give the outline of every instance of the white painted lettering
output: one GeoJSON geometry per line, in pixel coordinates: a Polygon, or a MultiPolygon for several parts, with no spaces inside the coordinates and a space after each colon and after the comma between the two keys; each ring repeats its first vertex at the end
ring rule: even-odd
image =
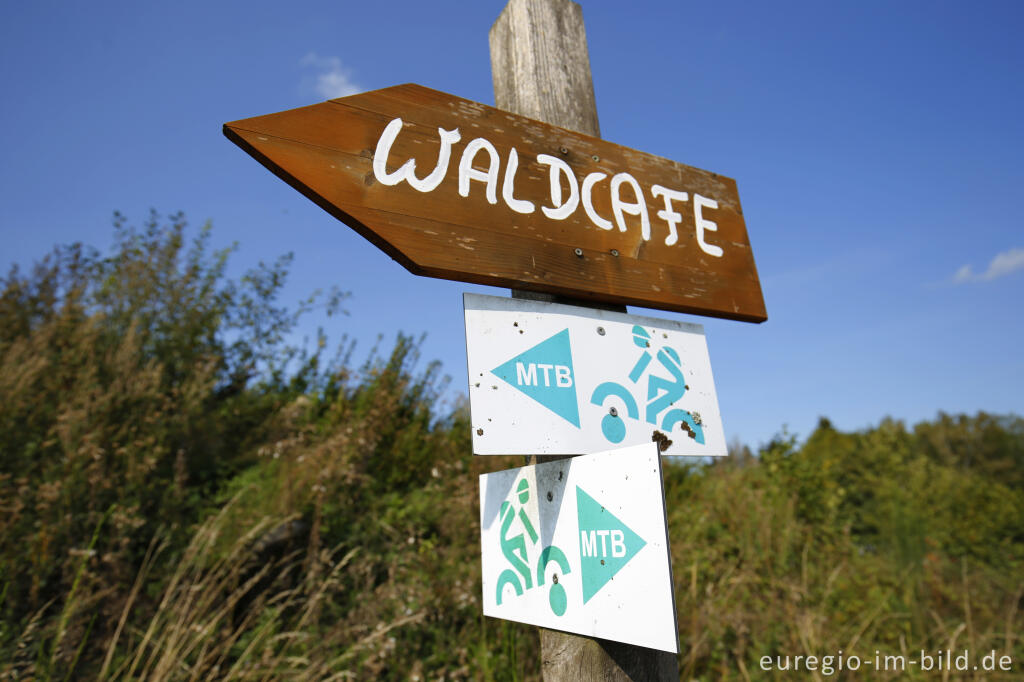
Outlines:
{"type": "Polygon", "coordinates": [[[703,218],[702,209],[704,207],[718,209],[718,202],[713,199],[707,198],[695,193],[693,197],[696,229],[697,243],[704,252],[715,257],[721,257],[723,254],[723,249],[717,245],[709,244],[704,240],[705,230],[710,231],[717,231],[717,223],[703,218]]]}
{"type": "Polygon", "coordinates": [[[555,365],[556,381],[558,387],[572,387],[572,382],[570,367],[560,365],[555,365]]]}
{"type": "Polygon", "coordinates": [[[535,206],[531,201],[514,198],[513,194],[514,190],[514,181],[518,166],[518,155],[517,150],[513,147],[510,152],[505,172],[502,190],[502,197],[507,205],[513,210],[522,214],[527,214],[531,213],[535,210],[535,206]]]}
{"type": "Polygon", "coordinates": [[[583,557],[592,556],[596,556],[597,552],[596,539],[594,531],[580,531],[581,537],[581,553],[583,557]]]}
{"type": "Polygon", "coordinates": [[[550,386],[550,372],[555,366],[548,364],[537,363],[537,367],[543,371],[544,375],[544,384],[546,387],[550,386]]]}
{"type": "Polygon", "coordinates": [[[607,547],[607,538],[609,534],[609,530],[599,530],[595,532],[601,539],[601,550],[602,556],[608,556],[607,547]]]}
{"type": "Polygon", "coordinates": [[[468,197],[470,180],[476,180],[486,183],[486,200],[491,204],[497,204],[497,185],[500,162],[498,154],[493,144],[483,138],[475,138],[466,145],[461,158],[459,168],[459,194],[464,197],[468,197]],[[472,165],[475,157],[481,150],[485,150],[489,157],[489,164],[486,171],[475,168],[472,165]]]}
{"type": "Polygon", "coordinates": [[[641,236],[647,242],[650,238],[650,224],[646,204],[642,190],[636,179],[628,173],[623,172],[615,175],[611,181],[611,199],[614,216],[620,232],[627,232],[627,226],[625,222],[624,214],[636,215],[640,217],[641,223],[641,236]],[[633,190],[635,202],[627,202],[622,199],[621,188],[623,184],[628,184],[633,190]]]}
{"type": "Polygon", "coordinates": [[[584,179],[581,191],[582,201],[586,214],[593,224],[598,227],[605,230],[613,230],[613,224],[609,221],[600,216],[595,212],[592,201],[592,191],[593,185],[608,176],[604,173],[598,172],[594,172],[587,175],[584,179]]]}
{"type": "MultiPolygon", "coordinates": [[[[549,168],[550,205],[541,205],[541,213],[550,220],[565,220],[574,214],[581,203],[588,219],[597,228],[608,231],[616,228],[623,233],[628,231],[627,216],[638,216],[642,240],[650,241],[651,226],[643,186],[628,172],[617,173],[610,179],[610,199],[614,222],[598,214],[594,207],[593,194],[595,186],[608,177],[607,173],[598,171],[587,174],[580,184],[572,167],[563,159],[547,154],[537,154],[537,163],[549,168]],[[623,185],[633,190],[630,197],[624,197],[623,185]]],[[[416,159],[410,158],[390,173],[387,169],[389,156],[404,124],[400,117],[388,122],[378,140],[372,162],[374,178],[384,186],[396,186],[404,181],[417,191],[427,193],[437,189],[448,173],[454,144],[461,140],[459,129],[449,130],[438,128],[439,144],[437,163],[423,179],[416,176],[416,159]]],[[[487,203],[497,204],[501,158],[495,146],[482,136],[470,141],[462,151],[458,169],[458,194],[463,197],[469,197],[471,181],[484,182],[487,203]],[[485,167],[473,166],[481,150],[487,153],[485,167]]],[[[654,184],[649,188],[653,198],[663,200],[664,207],[655,214],[668,225],[668,233],[664,241],[666,247],[678,244],[683,216],[673,204],[690,200],[690,193],[654,184]]],[[[706,240],[707,232],[718,232],[717,222],[704,217],[706,209],[719,209],[719,201],[694,193],[692,197],[697,245],[703,252],[714,257],[722,257],[725,249],[706,240]]],[[[521,214],[530,214],[536,211],[536,202],[515,196],[519,157],[517,148],[511,147],[500,184],[502,200],[512,210],[521,214]]],[[[555,378],[558,386],[571,386],[571,375],[565,367],[557,366],[555,378]]],[[[521,381],[536,381],[536,366],[530,365],[529,372],[520,363],[521,381]]],[[[550,365],[539,365],[545,373],[545,385],[550,385],[550,365]]]]}
{"type": "Polygon", "coordinates": [[[550,166],[550,191],[552,207],[541,206],[541,210],[546,217],[553,220],[562,220],[570,216],[576,209],[580,200],[578,183],[575,175],[570,166],[564,160],[545,154],[540,154],[536,157],[539,163],[550,166]],[[560,176],[565,177],[569,185],[569,197],[563,204],[562,197],[562,189],[560,176]]]}
{"type": "Polygon", "coordinates": [[[612,530],[611,533],[612,556],[619,558],[624,557],[626,553],[626,548],[624,542],[624,534],[622,530],[612,530]]]}
{"type": "Polygon", "coordinates": [[[682,215],[673,209],[672,200],[683,202],[688,200],[688,193],[674,190],[656,184],[651,187],[652,195],[656,198],[660,196],[664,199],[665,208],[658,211],[657,216],[666,222],[669,227],[669,234],[665,240],[665,245],[672,246],[678,242],[678,231],[677,226],[682,220],[682,215]]]}
{"type": "Polygon", "coordinates": [[[435,189],[445,177],[449,163],[452,145],[461,138],[458,128],[450,131],[438,128],[441,144],[437,163],[432,172],[422,179],[417,179],[414,173],[416,161],[411,158],[391,174],[386,171],[386,163],[392,146],[403,125],[402,118],[396,118],[389,123],[380,137],[374,155],[373,170],[376,180],[387,186],[393,186],[405,180],[415,189],[421,192],[429,192],[435,189]]]}
{"type": "Polygon", "coordinates": [[[374,155],[373,166],[374,175],[377,181],[388,186],[396,185],[403,181],[415,166],[415,160],[409,160],[397,170],[390,174],[386,172],[386,163],[391,147],[403,125],[402,118],[394,118],[386,127],[378,141],[374,155]]]}
{"type": "Polygon", "coordinates": [[[518,385],[525,386],[537,385],[536,367],[532,362],[528,366],[528,370],[521,361],[516,363],[517,383],[518,385]]]}

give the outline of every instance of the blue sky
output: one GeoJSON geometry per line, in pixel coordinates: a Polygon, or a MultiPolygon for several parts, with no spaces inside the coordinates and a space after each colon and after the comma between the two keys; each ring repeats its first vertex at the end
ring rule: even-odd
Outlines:
{"type": "MultiPolygon", "coordinates": [[[[867,427],[887,415],[913,423],[946,412],[1024,413],[1024,321],[1024,227],[1018,209],[1024,183],[1024,40],[1024,4],[948,2],[617,3],[589,1],[583,7],[602,135],[607,140],[736,178],[770,319],[759,325],[636,309],[638,313],[704,323],[727,436],[757,446],[783,428],[806,437],[823,414],[844,430],[867,427]]],[[[334,340],[348,332],[367,352],[378,334],[425,333],[424,359],[440,359],[456,390],[466,390],[461,291],[506,295],[508,291],[415,277],[261,167],[221,135],[222,123],[310,104],[333,96],[411,82],[493,105],[487,33],[505,2],[298,2],[56,3],[8,3],[0,31],[0,143],[0,267],[29,264],[60,242],[109,246],[114,209],[141,223],[151,206],[162,212],[185,211],[195,226],[211,219],[217,245],[240,242],[235,271],[292,250],[296,261],[286,294],[291,300],[333,284],[352,292],[348,317],[317,320],[334,340]]]]}

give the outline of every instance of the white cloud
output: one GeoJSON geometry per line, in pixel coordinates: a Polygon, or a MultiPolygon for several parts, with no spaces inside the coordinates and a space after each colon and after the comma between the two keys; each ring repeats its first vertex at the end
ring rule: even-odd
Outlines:
{"type": "Polygon", "coordinates": [[[954,283],[963,283],[971,280],[975,278],[970,265],[963,265],[956,272],[953,279],[954,283]]]}
{"type": "Polygon", "coordinates": [[[990,281],[1024,268],[1024,248],[1012,248],[998,254],[994,257],[985,271],[981,273],[974,273],[971,265],[964,265],[958,269],[953,278],[953,282],[957,284],[972,281],[990,281]]]}
{"type": "Polygon", "coordinates": [[[364,90],[352,80],[351,71],[344,67],[340,59],[332,56],[323,57],[311,52],[303,57],[300,64],[315,71],[314,76],[304,79],[304,85],[326,99],[331,99],[343,97],[359,93],[364,90]]]}
{"type": "Polygon", "coordinates": [[[987,271],[982,277],[988,280],[994,279],[1020,269],[1024,269],[1024,249],[1011,249],[997,255],[991,262],[987,271]]]}

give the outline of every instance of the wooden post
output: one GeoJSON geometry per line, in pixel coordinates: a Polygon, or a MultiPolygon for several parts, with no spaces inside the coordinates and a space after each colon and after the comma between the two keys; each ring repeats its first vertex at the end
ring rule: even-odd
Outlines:
{"type": "MultiPolygon", "coordinates": [[[[551,124],[599,137],[600,133],[581,7],[570,0],[510,0],[490,30],[489,38],[496,107],[551,124]]],[[[548,682],[563,682],[583,680],[646,681],[678,680],[679,674],[677,657],[673,654],[637,646],[565,633],[541,628],[542,677],[548,682]]],[[[513,297],[540,300],[557,300],[552,295],[512,290],[513,297]]],[[[625,312],[625,306],[600,306],[625,312]]],[[[592,304],[559,300],[579,305],[592,304]]]]}
{"type": "Polygon", "coordinates": [[[580,6],[569,0],[510,0],[490,30],[489,38],[496,107],[561,127],[600,137],[584,24],[580,6]]]}

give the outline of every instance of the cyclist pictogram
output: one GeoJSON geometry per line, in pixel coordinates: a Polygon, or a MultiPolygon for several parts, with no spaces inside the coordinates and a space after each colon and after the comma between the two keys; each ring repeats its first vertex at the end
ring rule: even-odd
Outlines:
{"type": "Polygon", "coordinates": [[[557,616],[564,615],[568,602],[562,576],[570,573],[571,569],[565,553],[557,547],[552,545],[545,547],[536,554],[536,565],[531,562],[532,549],[537,546],[539,538],[535,527],[526,510],[526,505],[530,497],[530,482],[525,478],[520,480],[516,492],[519,506],[507,501],[502,502],[499,515],[501,521],[500,540],[501,552],[511,566],[502,571],[497,581],[496,600],[498,605],[502,605],[504,588],[510,584],[518,597],[534,587],[543,587],[546,583],[548,565],[553,561],[556,566],[552,575],[548,598],[551,610],[557,616]],[[512,530],[517,521],[520,528],[517,533],[512,530]]]}
{"type": "MultiPolygon", "coordinates": [[[[697,443],[704,444],[704,433],[699,414],[673,407],[684,395],[688,389],[679,353],[672,347],[664,345],[653,356],[651,350],[651,335],[641,325],[634,325],[632,331],[634,344],[642,350],[628,376],[629,382],[642,390],[641,380],[646,374],[647,380],[646,402],[642,421],[659,427],[668,433],[679,423],[697,443]],[[655,358],[662,369],[667,373],[668,377],[653,373],[651,366],[655,358]]],[[[620,382],[606,381],[597,386],[591,396],[591,403],[600,406],[609,405],[608,413],[602,418],[601,429],[604,436],[609,443],[621,443],[627,434],[627,425],[614,401],[606,403],[612,396],[620,401],[630,419],[641,420],[640,407],[632,391],[620,382]]]]}

